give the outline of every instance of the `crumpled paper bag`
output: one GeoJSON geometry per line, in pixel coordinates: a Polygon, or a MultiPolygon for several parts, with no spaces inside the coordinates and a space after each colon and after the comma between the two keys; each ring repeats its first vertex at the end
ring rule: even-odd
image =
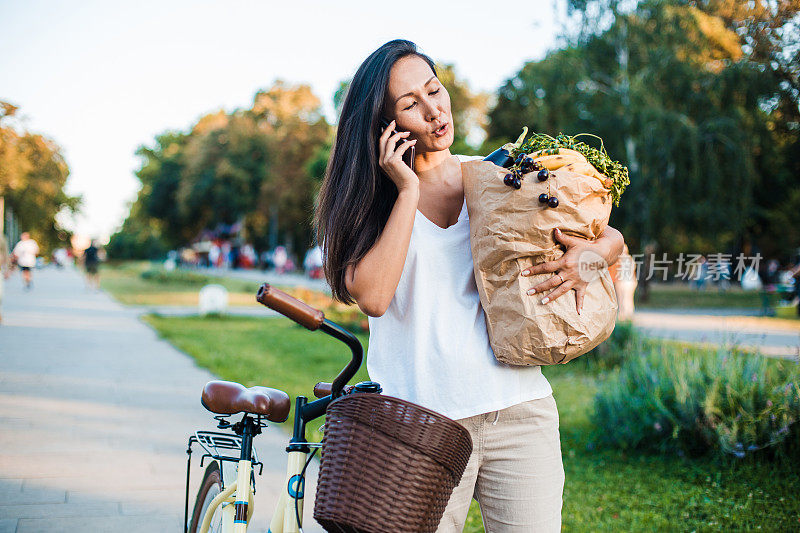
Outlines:
{"type": "Polygon", "coordinates": [[[534,172],[526,174],[519,190],[504,184],[503,179],[508,170],[486,161],[470,161],[461,163],[465,195],[470,223],[470,239],[476,283],[485,314],[490,342],[496,358],[501,362],[514,365],[545,365],[565,363],[589,351],[608,338],[613,330],[617,313],[617,299],[607,265],[598,267],[589,259],[585,274],[590,281],[587,287],[581,314],[577,314],[575,292],[571,291],[546,304],[539,303],[546,293],[525,294],[527,290],[554,275],[549,273],[523,277],[519,273],[532,265],[560,258],[564,252],[553,236],[554,229],[559,228],[566,234],[593,240],[600,235],[608,223],[612,201],[602,175],[578,152],[561,148],[558,155],[532,156],[551,171],[548,180],[539,183],[534,172]],[[555,209],[537,201],[541,192],[556,196],[560,203],[555,209]]]}

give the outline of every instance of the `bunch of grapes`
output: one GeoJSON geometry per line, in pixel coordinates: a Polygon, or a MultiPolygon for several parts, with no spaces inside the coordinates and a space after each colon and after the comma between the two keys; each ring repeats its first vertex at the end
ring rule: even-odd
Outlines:
{"type": "MultiPolygon", "coordinates": [[[[524,175],[535,171],[538,181],[543,182],[547,180],[550,176],[550,171],[525,153],[520,153],[514,161],[513,165],[508,168],[512,171],[504,176],[504,183],[516,189],[520,189],[524,175]]],[[[547,193],[542,193],[539,197],[539,202],[553,208],[557,207],[559,203],[557,198],[547,193]]]]}

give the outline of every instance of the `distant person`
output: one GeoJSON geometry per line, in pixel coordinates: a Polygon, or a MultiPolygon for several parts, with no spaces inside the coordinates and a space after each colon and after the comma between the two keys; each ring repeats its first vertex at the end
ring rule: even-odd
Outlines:
{"type": "Polygon", "coordinates": [[[69,259],[68,251],[65,248],[61,247],[53,251],[53,261],[55,265],[59,268],[63,268],[67,263],[69,259]]]}
{"type": "Polygon", "coordinates": [[[766,267],[761,274],[762,283],[761,298],[761,313],[766,316],[775,316],[776,313],[772,304],[773,295],[776,294],[779,281],[779,271],[780,265],[777,260],[772,259],[767,262],[766,267]]]}
{"type": "Polygon", "coordinates": [[[220,268],[227,269],[231,267],[232,251],[230,242],[226,240],[221,243],[220,248],[219,262],[218,267],[220,268]]]}
{"type": "Polygon", "coordinates": [[[4,279],[7,278],[10,273],[10,256],[7,241],[3,233],[0,233],[0,322],[2,322],[2,307],[3,289],[4,279]]]}
{"type": "Polygon", "coordinates": [[[240,250],[240,267],[249,269],[255,267],[257,260],[257,256],[253,247],[251,244],[244,244],[240,250]]]}
{"type": "Polygon", "coordinates": [[[719,292],[724,292],[730,289],[731,265],[730,261],[721,261],[718,266],[718,278],[716,282],[717,286],[719,292]]]}
{"type": "Polygon", "coordinates": [[[221,251],[219,246],[215,241],[209,249],[208,255],[209,267],[214,268],[220,267],[219,266],[221,251]]]}
{"type": "Polygon", "coordinates": [[[282,274],[286,271],[287,267],[287,263],[289,259],[288,254],[284,246],[279,245],[275,249],[272,259],[277,273],[282,274]]]}
{"type": "Polygon", "coordinates": [[[779,282],[779,272],[780,264],[776,259],[769,260],[765,269],[761,277],[766,290],[769,292],[775,292],[775,291],[779,282]]]}
{"type": "Polygon", "coordinates": [[[697,290],[703,290],[708,277],[708,262],[705,256],[701,255],[698,259],[697,262],[692,265],[690,275],[691,285],[697,290]]]}
{"type": "Polygon", "coordinates": [[[95,241],[93,239],[83,253],[83,262],[86,273],[87,282],[90,288],[97,290],[99,290],[99,275],[100,253],[95,241]]]}
{"type": "Polygon", "coordinates": [[[30,236],[29,232],[23,232],[20,237],[20,241],[15,246],[12,253],[16,260],[17,264],[22,271],[22,275],[26,290],[32,289],[32,270],[36,267],[37,259],[40,250],[38,244],[30,236]]]}
{"type": "Polygon", "coordinates": [[[793,267],[791,271],[791,274],[794,280],[794,287],[795,297],[797,300],[797,313],[800,317],[800,261],[798,261],[798,264],[793,267]]]}
{"type": "Polygon", "coordinates": [[[304,269],[311,279],[321,279],[323,275],[322,265],[323,267],[323,259],[321,247],[317,245],[308,250],[304,259],[304,269]]]}
{"type": "Polygon", "coordinates": [[[272,252],[268,250],[264,250],[260,256],[260,268],[263,270],[267,270],[273,267],[272,260],[272,252]]]}

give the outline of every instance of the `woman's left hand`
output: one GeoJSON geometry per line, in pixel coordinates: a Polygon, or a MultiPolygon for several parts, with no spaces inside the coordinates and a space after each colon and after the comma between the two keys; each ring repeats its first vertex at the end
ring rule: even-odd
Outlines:
{"type": "Polygon", "coordinates": [[[595,241],[567,235],[558,229],[554,232],[556,241],[566,246],[566,251],[562,257],[557,260],[541,263],[523,271],[521,275],[526,276],[545,273],[554,273],[555,275],[528,290],[528,294],[540,294],[552,290],[549,294],[542,299],[541,303],[545,304],[574,289],[576,294],[576,306],[578,314],[580,314],[586,289],[592,277],[580,272],[599,268],[613,264],[622,252],[624,245],[624,240],[621,233],[615,229],[608,226],[595,241]]]}

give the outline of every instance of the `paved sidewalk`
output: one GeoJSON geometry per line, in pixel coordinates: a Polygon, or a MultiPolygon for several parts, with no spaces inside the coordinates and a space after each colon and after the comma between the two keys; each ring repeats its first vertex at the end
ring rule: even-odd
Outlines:
{"type": "MultiPolygon", "coordinates": [[[[158,338],[154,331],[137,319],[138,310],[123,308],[103,293],[87,290],[77,271],[48,269],[34,272],[34,290],[25,293],[18,275],[6,281],[0,334],[0,533],[61,532],[177,532],[182,530],[187,438],[195,429],[214,429],[212,415],[201,407],[199,399],[203,385],[213,376],[194,365],[193,360],[158,338]]],[[[270,428],[255,441],[258,454],[265,464],[264,475],[257,478],[256,511],[252,531],[264,531],[284,478],[288,436],[276,428],[270,428]]],[[[193,457],[191,500],[202,476],[197,453],[193,457]]],[[[312,520],[313,499],[306,500],[306,531],[322,531],[312,520]]],[[[314,497],[315,465],[305,492],[314,497]]]]}

